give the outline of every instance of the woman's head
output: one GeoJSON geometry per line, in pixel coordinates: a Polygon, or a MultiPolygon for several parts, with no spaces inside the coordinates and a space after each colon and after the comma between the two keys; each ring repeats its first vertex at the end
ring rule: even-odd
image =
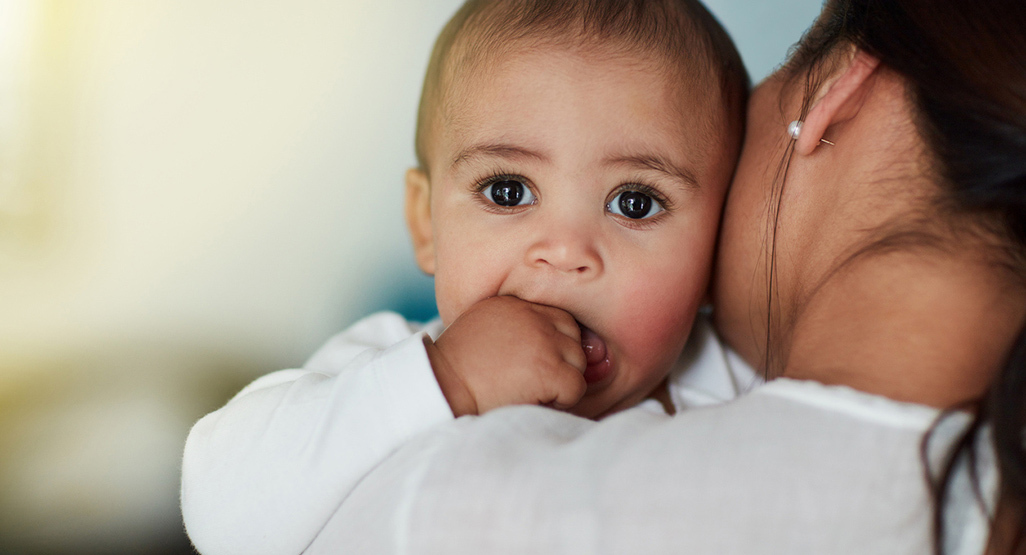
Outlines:
{"type": "Polygon", "coordinates": [[[981,414],[993,422],[1005,479],[1021,496],[1026,490],[1026,459],[1022,445],[1026,405],[1026,361],[1016,361],[1026,303],[1026,7],[1022,0],[992,0],[972,4],[963,0],[828,0],[819,19],[799,44],[788,64],[758,87],[751,99],[746,143],[726,208],[715,287],[718,327],[743,356],[773,376],[803,366],[810,347],[829,346],[835,365],[845,371],[894,363],[873,358],[872,350],[858,350],[860,337],[894,336],[905,342],[906,357],[895,369],[946,365],[956,342],[991,356],[964,371],[968,396],[982,397],[989,387],[992,402],[981,405],[981,414]],[[978,318],[993,325],[974,330],[951,324],[978,318]],[[796,141],[786,134],[792,120],[804,122],[796,141]],[[952,307],[948,319],[932,318],[939,303],[952,307]],[[944,338],[953,329],[962,336],[944,338]]]}
{"type": "Polygon", "coordinates": [[[876,2],[865,0],[838,0],[827,2],[822,17],[805,37],[786,70],[793,77],[817,80],[830,53],[852,45],[870,54],[904,78],[915,110],[915,122],[932,158],[929,164],[941,186],[937,208],[950,214],[973,214],[985,229],[1010,240],[1017,271],[1022,272],[1022,248],[1026,243],[1026,50],[1026,5],[1018,0],[990,0],[982,2],[915,0],[876,2]]]}
{"type": "Polygon", "coordinates": [[[926,0],[889,1],[843,0],[827,2],[821,17],[798,46],[790,62],[758,88],[749,107],[749,134],[728,205],[717,284],[718,318],[733,343],[754,362],[769,361],[771,374],[779,373],[787,363],[790,327],[826,279],[868,255],[934,249],[956,254],[973,253],[1007,269],[1010,280],[1021,282],[1026,273],[1026,90],[1026,4],[1008,1],[968,6],[966,2],[926,0]],[[785,131],[792,120],[804,121],[802,137],[793,142],[785,131]],[[819,142],[820,137],[837,143],[836,147],[819,142]]]}

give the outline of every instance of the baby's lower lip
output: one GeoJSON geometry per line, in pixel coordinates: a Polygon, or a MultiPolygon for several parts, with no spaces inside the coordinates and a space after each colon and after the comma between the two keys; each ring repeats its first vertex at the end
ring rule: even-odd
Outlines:
{"type": "Polygon", "coordinates": [[[583,375],[586,382],[591,385],[601,382],[611,375],[612,370],[612,366],[608,358],[596,364],[589,364],[586,369],[583,375]]]}
{"type": "Polygon", "coordinates": [[[600,382],[608,377],[612,371],[612,365],[609,359],[609,354],[605,342],[594,332],[581,324],[581,344],[587,358],[587,366],[584,372],[583,377],[589,385],[600,382]]]}

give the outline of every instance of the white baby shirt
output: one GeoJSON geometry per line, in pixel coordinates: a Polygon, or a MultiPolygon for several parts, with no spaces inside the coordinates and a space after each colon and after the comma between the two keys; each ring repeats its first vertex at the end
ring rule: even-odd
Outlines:
{"type": "MultiPolygon", "coordinates": [[[[422,328],[393,313],[380,313],[364,319],[330,340],[300,369],[278,371],[254,381],[219,410],[201,419],[189,434],[183,459],[182,511],[189,536],[202,554],[239,553],[246,555],[300,553],[311,544],[330,520],[334,523],[355,488],[405,444],[431,430],[453,424],[455,420],[435,380],[423,343],[424,334],[434,338],[443,330],[437,320],[422,328]]],[[[706,321],[698,319],[687,348],[669,378],[670,397],[678,411],[722,403],[756,385],[760,381],[737,356],[723,348],[706,321]]],[[[667,418],[658,402],[649,400],[628,411],[644,418],[667,418]]],[[[572,432],[588,421],[568,416],[560,425],[572,432]]]]}

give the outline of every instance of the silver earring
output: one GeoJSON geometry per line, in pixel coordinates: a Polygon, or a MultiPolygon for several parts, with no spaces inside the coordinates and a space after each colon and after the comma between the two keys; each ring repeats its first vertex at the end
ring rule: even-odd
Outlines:
{"type": "MultiPolygon", "coordinates": [[[[800,136],[803,125],[803,122],[799,120],[796,120],[791,122],[788,126],[787,131],[788,136],[790,136],[792,140],[797,140],[800,136]]],[[[820,142],[832,146],[836,146],[834,143],[825,139],[820,139],[820,142]]]]}

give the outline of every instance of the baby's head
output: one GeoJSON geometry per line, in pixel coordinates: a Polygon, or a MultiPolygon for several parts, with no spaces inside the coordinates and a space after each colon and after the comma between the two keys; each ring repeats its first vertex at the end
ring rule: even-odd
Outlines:
{"type": "Polygon", "coordinates": [[[435,277],[437,305],[445,326],[476,302],[505,294],[566,310],[578,321],[590,350],[587,394],[573,412],[592,417],[631,406],[645,397],[666,375],[681,352],[707,288],[722,203],[740,147],[749,80],[735,48],[714,18],[696,0],[469,0],[443,30],[432,55],[421,100],[416,143],[420,167],[407,173],[407,217],[419,267],[435,277]]]}

